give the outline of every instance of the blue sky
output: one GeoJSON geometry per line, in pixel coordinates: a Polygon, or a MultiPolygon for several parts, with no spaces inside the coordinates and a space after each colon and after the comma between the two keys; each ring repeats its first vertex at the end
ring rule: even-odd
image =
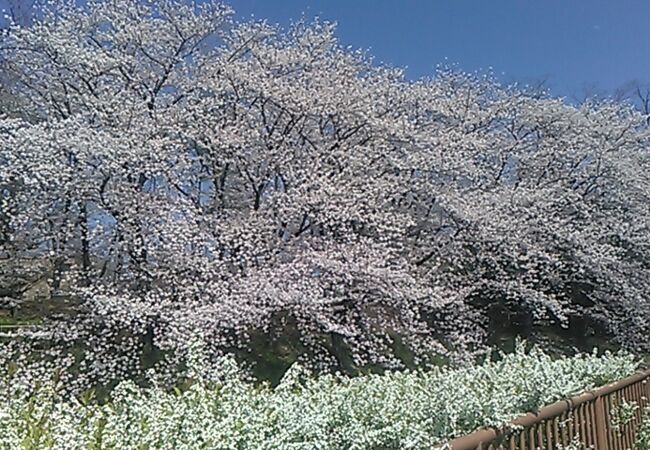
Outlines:
{"type": "Polygon", "coordinates": [[[430,74],[438,63],[453,63],[468,71],[493,69],[502,81],[536,82],[544,78],[555,95],[580,96],[584,90],[612,91],[631,81],[650,82],[650,34],[648,28],[650,17],[650,0],[301,0],[234,0],[229,3],[236,9],[238,18],[265,18],[284,25],[304,14],[338,22],[338,34],[343,44],[370,50],[377,60],[397,66],[408,66],[407,74],[411,79],[430,74]]]}
{"type": "MultiPolygon", "coordinates": [[[[586,90],[593,93],[609,93],[633,81],[650,83],[650,35],[647,29],[650,17],[650,0],[230,0],[225,0],[235,8],[238,19],[258,18],[285,25],[305,14],[308,18],[316,16],[338,23],[338,34],[343,44],[368,50],[380,61],[394,66],[407,67],[407,76],[412,79],[432,74],[436,65],[443,63],[454,64],[466,71],[487,70],[491,67],[496,75],[504,82],[536,83],[543,79],[553,94],[579,100],[586,90]]],[[[19,4],[30,0],[0,0],[0,7],[6,7],[9,1],[19,4]]]]}

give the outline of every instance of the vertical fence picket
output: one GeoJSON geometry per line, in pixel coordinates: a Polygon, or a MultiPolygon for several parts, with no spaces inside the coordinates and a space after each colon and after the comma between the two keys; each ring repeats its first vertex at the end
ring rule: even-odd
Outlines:
{"type": "Polygon", "coordinates": [[[602,404],[603,412],[603,422],[598,425],[599,427],[603,429],[603,433],[607,441],[610,450],[619,450],[620,447],[616,433],[612,426],[607,426],[609,415],[611,412],[611,407],[610,407],[612,400],[612,396],[607,396],[605,397],[601,397],[600,400],[602,404]]]}
{"type": "Polygon", "coordinates": [[[531,426],[529,429],[528,433],[529,441],[529,450],[536,450],[535,442],[534,427],[535,426],[531,426]]]}
{"type": "Polygon", "coordinates": [[[598,439],[597,426],[595,416],[595,402],[591,402],[587,405],[590,412],[590,433],[592,437],[593,447],[597,450],[598,443],[598,439]]]}
{"type": "Polygon", "coordinates": [[[583,409],[583,405],[579,405],[575,410],[576,426],[576,433],[579,441],[580,441],[587,445],[585,430],[584,426],[583,409]]]}
{"type": "Polygon", "coordinates": [[[551,421],[547,420],[545,422],[546,442],[546,450],[554,450],[553,448],[552,441],[553,443],[552,436],[552,428],[551,421]]]}
{"type": "Polygon", "coordinates": [[[605,413],[605,409],[604,402],[602,397],[598,397],[595,402],[595,426],[597,433],[597,449],[610,450],[609,445],[608,427],[606,427],[605,413]]]}
{"type": "Polygon", "coordinates": [[[593,428],[590,420],[588,415],[589,413],[589,404],[582,404],[582,408],[584,424],[584,435],[587,443],[589,447],[595,448],[595,442],[593,438],[593,428]]]}

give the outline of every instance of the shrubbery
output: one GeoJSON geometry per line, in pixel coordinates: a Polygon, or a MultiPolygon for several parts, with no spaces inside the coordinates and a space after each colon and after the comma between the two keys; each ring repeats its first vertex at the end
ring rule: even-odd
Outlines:
{"type": "Polygon", "coordinates": [[[647,407],[644,412],[643,419],[642,423],[641,423],[639,432],[637,436],[636,446],[636,450],[650,450],[650,407],[647,407]]]}
{"type": "Polygon", "coordinates": [[[255,385],[243,380],[237,367],[231,360],[224,360],[219,372],[194,377],[185,389],[169,392],[155,384],[155,375],[151,375],[152,385],[144,389],[127,380],[120,384],[105,405],[83,399],[64,399],[54,385],[44,386],[35,392],[14,393],[0,407],[0,449],[193,449],[426,449],[484,425],[503,425],[520,414],[568,395],[627,376],[638,366],[631,355],[582,355],[554,360],[536,348],[527,353],[521,344],[515,352],[473,367],[458,369],[441,368],[428,371],[398,372],[349,378],[332,375],[313,377],[298,366],[292,367],[277,387],[255,385]]]}

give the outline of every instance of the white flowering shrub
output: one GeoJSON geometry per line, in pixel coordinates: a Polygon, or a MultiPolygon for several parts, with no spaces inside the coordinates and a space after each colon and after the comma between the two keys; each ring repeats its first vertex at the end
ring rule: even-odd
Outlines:
{"type": "MultiPolygon", "coordinates": [[[[502,426],[520,414],[586,389],[630,375],[638,365],[630,355],[583,355],[553,359],[535,348],[526,354],[521,344],[515,353],[504,355],[498,360],[463,369],[442,368],[429,371],[398,372],[349,378],[336,375],[312,376],[298,366],[292,367],[278,386],[256,385],[244,381],[231,359],[223,359],[219,370],[194,379],[187,389],[170,392],[157,385],[155,376],[151,377],[152,385],[143,389],[130,381],[121,382],[104,405],[82,399],[63,398],[53,384],[31,391],[13,392],[0,403],[0,449],[14,450],[23,449],[117,449],[121,450],[166,449],[174,450],[217,449],[309,449],[317,450],[429,449],[451,438],[488,425],[502,426]]],[[[194,374],[205,368],[194,367],[194,374]]]]}
{"type": "Polygon", "coordinates": [[[620,403],[614,406],[610,411],[610,425],[615,432],[621,433],[622,428],[629,424],[633,419],[639,407],[638,403],[634,401],[629,402],[624,399],[621,399],[620,403]]]}
{"type": "Polygon", "coordinates": [[[587,447],[587,445],[581,440],[579,435],[577,435],[566,445],[560,444],[556,444],[555,450],[586,450],[592,448],[591,446],[587,447]]]}
{"type": "Polygon", "coordinates": [[[637,437],[635,450],[650,450],[650,407],[648,407],[644,410],[637,437]]]}

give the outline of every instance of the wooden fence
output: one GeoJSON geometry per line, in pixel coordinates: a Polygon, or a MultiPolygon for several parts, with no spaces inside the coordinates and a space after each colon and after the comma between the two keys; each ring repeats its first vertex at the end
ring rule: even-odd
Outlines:
{"type": "Polygon", "coordinates": [[[490,428],[482,429],[449,442],[452,450],[555,450],[562,445],[567,446],[572,442],[579,442],[579,448],[589,448],[597,450],[633,450],[644,407],[650,405],[650,369],[614,383],[544,407],[534,413],[530,413],[515,420],[513,424],[517,426],[517,431],[499,430],[490,428]],[[620,406],[626,403],[631,404],[636,407],[623,423],[618,425],[616,420],[626,408],[620,406]]]}

